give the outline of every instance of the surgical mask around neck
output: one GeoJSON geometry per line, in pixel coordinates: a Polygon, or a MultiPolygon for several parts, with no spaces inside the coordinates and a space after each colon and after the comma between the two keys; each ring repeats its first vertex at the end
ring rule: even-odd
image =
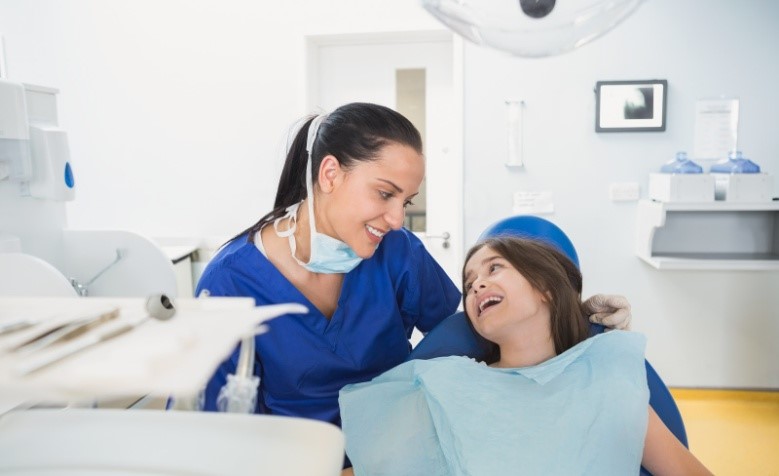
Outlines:
{"type": "Polygon", "coordinates": [[[346,243],[322,233],[316,231],[313,201],[312,164],[312,148],[320,123],[326,116],[320,115],[313,120],[309,129],[306,148],[308,153],[308,158],[306,170],[306,181],[307,201],[310,233],[310,257],[307,264],[297,258],[294,234],[297,226],[297,213],[301,203],[294,204],[286,209],[287,213],[274,221],[274,230],[279,237],[287,237],[293,259],[307,270],[317,273],[330,274],[347,273],[356,267],[362,260],[346,243]],[[289,220],[288,230],[283,231],[278,230],[278,224],[285,219],[289,220]]]}

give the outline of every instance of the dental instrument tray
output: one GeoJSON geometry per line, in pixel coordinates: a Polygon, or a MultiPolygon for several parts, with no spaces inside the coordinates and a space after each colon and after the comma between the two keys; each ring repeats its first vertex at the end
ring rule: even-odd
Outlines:
{"type": "Polygon", "coordinates": [[[119,397],[130,395],[196,395],[221,362],[230,354],[241,339],[262,331],[261,322],[286,313],[306,313],[306,308],[298,304],[285,304],[255,307],[252,298],[238,298],[176,299],[176,316],[165,321],[149,318],[145,298],[76,298],[0,297],[0,394],[21,399],[51,401],[119,397]]]}

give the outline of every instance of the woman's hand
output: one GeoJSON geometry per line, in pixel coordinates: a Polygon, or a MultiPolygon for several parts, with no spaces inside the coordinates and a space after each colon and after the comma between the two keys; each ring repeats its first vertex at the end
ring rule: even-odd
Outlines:
{"type": "Polygon", "coordinates": [[[352,467],[344,469],[343,468],[341,476],[354,476],[354,472],[352,467]]]}
{"type": "Polygon", "coordinates": [[[583,308],[590,321],[594,323],[603,325],[612,329],[629,330],[632,317],[630,304],[624,296],[618,295],[611,295],[597,294],[586,300],[583,304],[583,308]]]}

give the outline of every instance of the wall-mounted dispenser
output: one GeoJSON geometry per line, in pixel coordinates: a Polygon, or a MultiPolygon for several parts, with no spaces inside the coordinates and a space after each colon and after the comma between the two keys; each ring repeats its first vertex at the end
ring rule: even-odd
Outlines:
{"type": "Polygon", "coordinates": [[[24,88],[22,84],[15,83],[0,79],[0,130],[0,180],[25,181],[29,180],[31,176],[31,164],[29,142],[29,130],[24,88]]]}
{"type": "Polygon", "coordinates": [[[75,180],[70,160],[67,133],[58,127],[56,103],[56,89],[0,80],[0,180],[10,180],[20,183],[21,195],[59,201],[73,200],[75,196],[75,180]]]}
{"type": "Polygon", "coordinates": [[[28,194],[33,197],[61,201],[69,201],[75,199],[75,180],[71,164],[67,137],[67,133],[58,127],[56,101],[57,89],[25,84],[25,97],[29,119],[31,160],[32,164],[32,176],[29,182],[28,194]]]}
{"type": "Polygon", "coordinates": [[[65,201],[73,200],[75,196],[75,182],[71,166],[66,132],[56,127],[50,126],[30,126],[31,156],[33,160],[33,177],[29,184],[29,195],[38,198],[65,201]]]}

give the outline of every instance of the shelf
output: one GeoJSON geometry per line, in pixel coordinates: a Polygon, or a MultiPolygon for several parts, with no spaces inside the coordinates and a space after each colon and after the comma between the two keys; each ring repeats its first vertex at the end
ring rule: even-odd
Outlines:
{"type": "Polygon", "coordinates": [[[739,258],[720,254],[680,254],[672,256],[666,255],[658,255],[650,257],[640,257],[646,262],[657,269],[664,270],[737,270],[764,271],[779,270],[779,256],[775,255],[755,254],[738,254],[739,258]]]}
{"type": "Polygon", "coordinates": [[[689,203],[669,203],[643,200],[638,203],[635,254],[653,267],[660,270],[720,270],[779,271],[779,202],[747,203],[721,202],[689,203]]]}
{"type": "Polygon", "coordinates": [[[649,203],[666,211],[702,211],[719,212],[742,211],[779,211],[779,201],[763,202],[756,203],[748,202],[743,203],[718,201],[708,202],[684,203],[674,203],[660,202],[652,200],[646,200],[645,202],[649,203]]]}

